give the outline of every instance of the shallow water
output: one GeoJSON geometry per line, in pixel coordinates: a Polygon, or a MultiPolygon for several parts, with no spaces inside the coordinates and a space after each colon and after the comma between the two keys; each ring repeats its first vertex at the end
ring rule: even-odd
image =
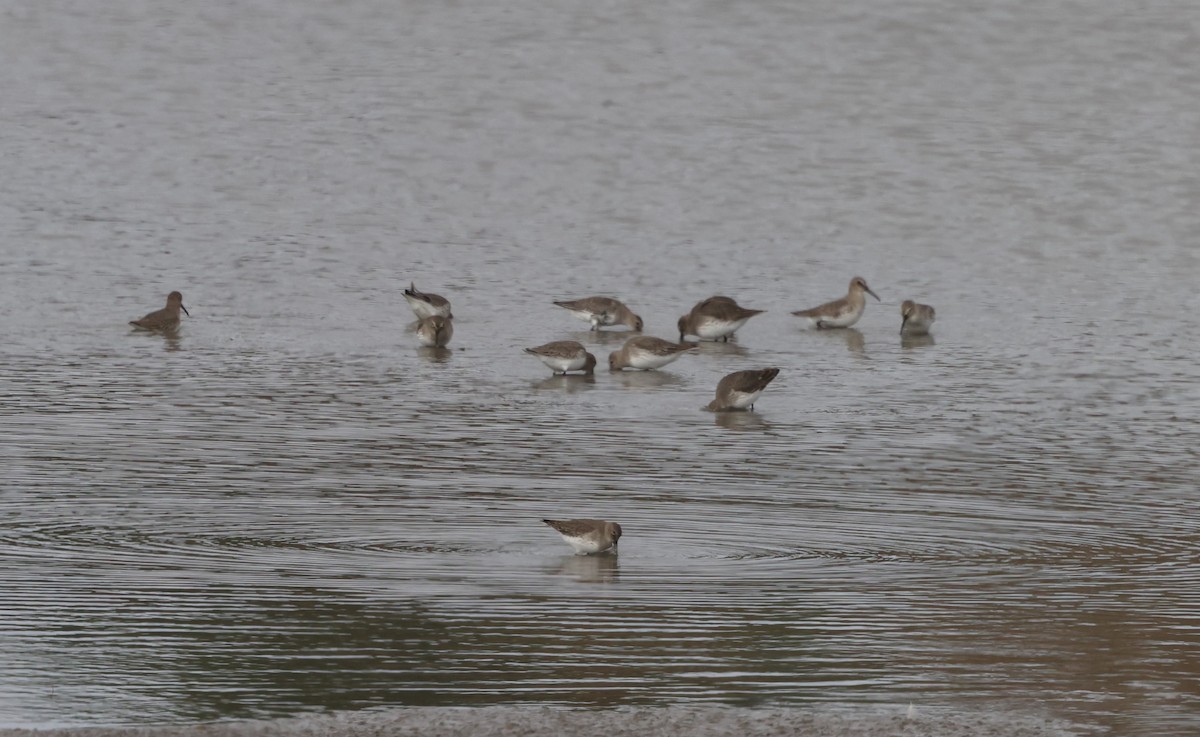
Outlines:
{"type": "Polygon", "coordinates": [[[3,9],[0,142],[0,357],[0,726],[149,725],[390,706],[727,704],[752,708],[897,704],[1064,720],[1086,733],[1186,734],[1200,727],[1200,534],[1197,515],[1197,321],[1200,77],[1192,64],[1200,20],[1186,5],[889,3],[606,4],[214,3],[183,6],[55,1],[3,9]],[[626,335],[591,332],[550,301],[603,293],[621,297],[663,338],[693,303],[718,292],[762,310],[731,344],[706,344],[660,372],[557,378],[519,348],[574,337],[604,358],[626,335]],[[453,300],[456,335],[447,352],[418,350],[401,288],[410,282],[453,300]],[[840,295],[855,273],[881,295],[853,330],[809,332],[787,313],[840,295]],[[575,558],[540,517],[613,518],[625,528],[619,557],[575,558]],[[725,372],[774,365],[783,369],[751,415],[701,412],[725,372]],[[177,288],[191,313],[174,337],[130,332],[126,322],[156,308],[177,288]],[[938,308],[932,340],[901,339],[898,304],[909,297],[938,308]]]}
{"type": "Polygon", "coordinates": [[[191,726],[99,727],[52,730],[0,729],[5,737],[163,737],[244,737],[249,734],[258,737],[375,737],[382,734],[421,735],[425,737],[473,737],[481,733],[499,737],[554,737],[558,735],[602,733],[614,737],[674,737],[678,735],[705,737],[735,734],[751,737],[773,737],[800,734],[827,737],[861,737],[898,734],[938,737],[968,734],[978,737],[1067,737],[1075,732],[1060,721],[1016,716],[1012,714],[947,713],[936,709],[928,711],[893,707],[813,708],[754,708],[705,706],[595,709],[523,706],[457,707],[401,707],[363,710],[267,721],[228,721],[191,726]]]}

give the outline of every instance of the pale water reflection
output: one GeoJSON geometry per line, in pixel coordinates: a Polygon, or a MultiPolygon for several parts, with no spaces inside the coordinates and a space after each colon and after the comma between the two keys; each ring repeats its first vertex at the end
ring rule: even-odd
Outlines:
{"type": "MultiPolygon", "coordinates": [[[[681,376],[667,369],[649,370],[627,369],[611,373],[612,378],[622,386],[631,389],[641,389],[665,387],[681,387],[685,382],[681,376]]],[[[688,360],[686,355],[681,360],[688,360]]]]}
{"type": "Polygon", "coordinates": [[[697,342],[698,348],[695,352],[699,354],[746,356],[752,355],[750,350],[738,343],[736,337],[727,342],[723,341],[719,342],[709,341],[689,341],[692,342],[697,342]]]}
{"type": "Polygon", "coordinates": [[[442,364],[447,362],[454,356],[454,350],[448,347],[423,346],[416,349],[420,357],[430,363],[435,364],[442,364]]]}
{"type": "MultiPolygon", "coordinates": [[[[602,356],[591,347],[606,347],[608,352],[618,350],[630,338],[640,334],[620,328],[604,328],[596,331],[564,332],[562,340],[574,340],[585,345],[592,352],[597,354],[598,363],[602,356]]],[[[535,306],[528,309],[537,309],[535,306]]]]}
{"type": "Polygon", "coordinates": [[[592,374],[557,374],[538,381],[531,382],[531,387],[537,390],[551,390],[564,391],[570,393],[581,391],[591,388],[596,384],[596,376],[592,374]]]}
{"type": "Polygon", "coordinates": [[[921,334],[919,335],[902,335],[900,339],[901,346],[906,349],[910,349],[936,346],[936,340],[933,334],[921,334]]]}
{"type": "Polygon", "coordinates": [[[716,425],[728,430],[748,430],[757,431],[770,430],[771,424],[760,414],[753,411],[726,411],[713,413],[716,425]]]}
{"type": "Polygon", "coordinates": [[[588,583],[611,584],[619,581],[619,556],[615,554],[579,555],[565,556],[559,566],[555,569],[556,573],[569,577],[580,583],[588,583]]]}

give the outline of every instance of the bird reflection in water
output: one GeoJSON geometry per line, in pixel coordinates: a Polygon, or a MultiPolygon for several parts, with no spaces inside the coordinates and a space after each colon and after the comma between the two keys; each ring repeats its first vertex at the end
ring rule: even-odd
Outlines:
{"type": "Polygon", "coordinates": [[[597,583],[606,584],[618,582],[619,576],[619,556],[613,553],[603,553],[594,555],[572,555],[563,557],[559,564],[553,571],[557,574],[567,576],[581,583],[597,583]]]}
{"type": "Polygon", "coordinates": [[[936,345],[933,334],[906,335],[901,335],[901,348],[908,349],[918,348],[936,345]]]}
{"type": "Polygon", "coordinates": [[[417,350],[419,356],[431,363],[444,363],[448,362],[453,354],[453,351],[445,347],[420,347],[417,350]]]}
{"type": "Polygon", "coordinates": [[[850,353],[857,355],[865,355],[865,339],[863,333],[856,328],[851,327],[842,329],[830,330],[806,331],[813,339],[832,342],[843,342],[850,353]]]}
{"type": "Polygon", "coordinates": [[[647,388],[678,385],[682,383],[681,376],[668,372],[652,370],[650,371],[624,371],[611,375],[619,380],[625,388],[647,388]]]}
{"type": "Polygon", "coordinates": [[[161,339],[164,351],[173,352],[181,350],[182,346],[181,342],[182,332],[176,327],[167,327],[169,328],[154,330],[136,330],[130,331],[130,335],[140,338],[157,341],[161,339]]]}
{"type": "Polygon", "coordinates": [[[844,339],[846,347],[849,352],[857,355],[861,355],[865,354],[865,339],[862,333],[855,328],[847,328],[837,332],[838,336],[844,339]]]}
{"type": "Polygon", "coordinates": [[[740,345],[736,341],[736,337],[727,342],[707,341],[698,341],[698,351],[703,354],[735,355],[740,356],[748,355],[748,349],[740,345]]]}
{"type": "Polygon", "coordinates": [[[715,425],[728,430],[742,431],[747,430],[756,431],[769,430],[772,426],[759,413],[746,411],[735,411],[731,412],[714,412],[715,425]]]}
{"type": "Polygon", "coordinates": [[[577,392],[594,386],[596,379],[595,375],[577,375],[567,374],[565,375],[554,375],[541,380],[532,382],[531,387],[535,390],[563,391],[569,393],[577,392]]]}

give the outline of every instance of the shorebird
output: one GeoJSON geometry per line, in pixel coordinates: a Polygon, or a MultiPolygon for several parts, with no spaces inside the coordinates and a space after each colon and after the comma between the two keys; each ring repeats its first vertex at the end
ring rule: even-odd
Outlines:
{"type": "Polygon", "coordinates": [[[421,345],[427,347],[445,347],[453,336],[453,323],[451,318],[438,315],[434,315],[420,320],[416,333],[421,345]]]}
{"type": "Polygon", "coordinates": [[[543,522],[558,532],[567,543],[579,554],[592,554],[612,550],[615,554],[622,531],[620,524],[602,520],[586,519],[556,520],[542,519],[543,522]]]}
{"type": "Polygon", "coordinates": [[[780,368],[766,368],[766,369],[738,371],[727,375],[719,381],[716,391],[716,398],[705,408],[710,411],[753,410],[754,403],[779,372],[780,368]]]}
{"type": "Polygon", "coordinates": [[[863,277],[854,277],[850,282],[847,296],[807,310],[793,311],[793,315],[806,318],[818,329],[851,327],[860,319],[865,309],[865,293],[869,293],[879,301],[879,297],[870,289],[863,277]]]}
{"type": "Polygon", "coordinates": [[[679,318],[678,325],[681,341],[688,335],[693,335],[706,340],[722,340],[726,341],[752,317],[765,311],[740,307],[733,298],[722,296],[713,296],[696,304],[687,315],[679,318]]]}
{"type": "Polygon", "coordinates": [[[152,312],[137,320],[130,321],[131,325],[148,330],[172,330],[180,324],[180,314],[181,310],[190,317],[189,313],[182,303],[182,294],[178,291],[173,291],[168,295],[165,308],[152,312]]]}
{"type": "Polygon", "coordinates": [[[596,359],[594,355],[588,352],[582,344],[576,341],[556,341],[533,348],[525,348],[524,352],[535,356],[553,370],[555,374],[565,374],[569,371],[582,370],[584,374],[593,374],[596,363],[596,359]]]}
{"type": "Polygon", "coordinates": [[[905,300],[902,304],[900,310],[902,317],[902,322],[900,330],[900,334],[919,335],[927,334],[935,319],[935,311],[932,306],[916,303],[911,300],[905,300]]]}
{"type": "Polygon", "coordinates": [[[696,343],[675,343],[651,336],[636,336],[627,340],[620,350],[611,353],[609,357],[610,371],[618,371],[626,367],[647,370],[660,368],[676,360],[682,353],[697,348],[696,343]]]}
{"type": "Polygon", "coordinates": [[[451,306],[449,301],[440,295],[421,292],[415,288],[415,283],[410,282],[410,288],[403,291],[405,298],[419,320],[434,316],[439,316],[452,319],[451,306]]]}
{"type": "Polygon", "coordinates": [[[621,324],[627,326],[636,332],[641,332],[643,328],[643,320],[622,303],[614,298],[598,296],[593,296],[571,301],[555,301],[554,304],[570,311],[576,318],[591,324],[591,330],[596,331],[601,327],[621,324]]]}

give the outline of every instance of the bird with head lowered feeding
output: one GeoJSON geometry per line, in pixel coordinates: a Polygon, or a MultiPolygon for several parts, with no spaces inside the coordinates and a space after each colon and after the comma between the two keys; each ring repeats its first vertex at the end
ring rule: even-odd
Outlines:
{"type": "Polygon", "coordinates": [[[722,296],[712,296],[696,304],[688,314],[679,318],[678,325],[681,342],[688,335],[694,335],[703,340],[722,340],[726,341],[752,317],[765,311],[741,307],[733,298],[722,296]]]}
{"type": "Polygon", "coordinates": [[[936,317],[934,307],[917,303],[912,300],[905,300],[901,305],[900,309],[902,320],[900,331],[901,335],[924,335],[928,333],[936,317]]]}
{"type": "Polygon", "coordinates": [[[416,289],[415,284],[410,282],[410,288],[405,290],[403,294],[406,300],[419,320],[434,316],[438,316],[453,319],[450,302],[441,295],[422,292],[416,289]]]}
{"type": "Polygon", "coordinates": [[[705,408],[711,411],[752,410],[757,399],[779,373],[779,367],[762,369],[737,371],[723,377],[718,383],[715,399],[705,408]]]}
{"type": "Polygon", "coordinates": [[[569,371],[582,370],[585,375],[593,374],[596,363],[596,357],[586,350],[582,344],[576,341],[556,341],[535,347],[523,349],[525,353],[533,355],[553,370],[555,374],[565,374],[569,371]]]}
{"type": "Polygon", "coordinates": [[[575,550],[576,554],[593,554],[609,551],[616,552],[618,542],[623,530],[619,524],[603,520],[589,519],[576,519],[560,520],[542,519],[544,523],[557,531],[568,544],[575,550]]]}
{"type": "Polygon", "coordinates": [[[598,331],[602,326],[624,325],[636,332],[641,332],[644,324],[642,318],[635,314],[623,303],[610,297],[593,296],[569,301],[555,301],[554,304],[568,310],[576,318],[590,323],[592,331],[598,331]]]}

